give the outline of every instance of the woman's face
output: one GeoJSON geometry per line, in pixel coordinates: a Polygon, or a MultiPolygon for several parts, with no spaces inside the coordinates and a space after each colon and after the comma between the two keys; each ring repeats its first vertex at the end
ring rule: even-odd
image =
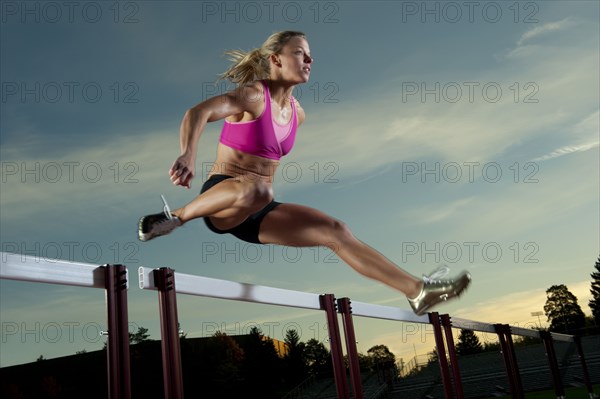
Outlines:
{"type": "Polygon", "coordinates": [[[290,81],[296,84],[308,82],[310,74],[311,66],[313,60],[310,55],[310,51],[307,39],[297,36],[290,39],[283,47],[279,54],[274,55],[276,69],[283,80],[290,81]]]}

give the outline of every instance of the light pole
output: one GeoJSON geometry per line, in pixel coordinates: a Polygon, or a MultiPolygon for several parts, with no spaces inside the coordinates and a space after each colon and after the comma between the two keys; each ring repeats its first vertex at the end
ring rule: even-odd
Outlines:
{"type": "Polygon", "coordinates": [[[544,314],[545,313],[541,311],[537,311],[535,312],[531,312],[531,316],[537,316],[538,318],[538,322],[540,330],[542,328],[541,325],[540,316],[544,314]]]}

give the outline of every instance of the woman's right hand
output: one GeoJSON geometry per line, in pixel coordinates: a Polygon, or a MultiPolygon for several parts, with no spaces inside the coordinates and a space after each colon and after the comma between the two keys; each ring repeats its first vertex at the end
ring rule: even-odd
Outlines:
{"type": "Polygon", "coordinates": [[[178,157],[173,164],[169,171],[170,178],[174,185],[178,185],[191,189],[191,181],[195,175],[195,162],[194,158],[190,155],[183,154],[178,157]]]}

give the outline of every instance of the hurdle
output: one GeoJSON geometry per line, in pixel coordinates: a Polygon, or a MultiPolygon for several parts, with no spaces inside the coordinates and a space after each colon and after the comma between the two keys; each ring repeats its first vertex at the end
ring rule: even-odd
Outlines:
{"type": "MultiPolygon", "coordinates": [[[[543,340],[550,367],[557,397],[564,397],[564,392],[560,379],[557,360],[553,348],[553,341],[578,342],[577,337],[511,326],[507,324],[494,324],[458,318],[452,318],[447,314],[432,312],[418,317],[413,312],[394,307],[352,301],[346,297],[335,300],[334,294],[316,294],[179,273],[169,268],[155,269],[140,267],[138,271],[140,289],[158,291],[163,355],[163,375],[166,398],[183,398],[183,393],[176,298],[177,293],[204,297],[325,311],[328,325],[335,384],[338,398],[343,399],[349,398],[364,399],[361,381],[353,320],[353,316],[425,324],[432,324],[445,398],[460,398],[464,396],[452,332],[452,328],[466,329],[498,335],[512,398],[525,398],[512,339],[512,335],[529,336],[543,340]],[[347,385],[337,313],[342,314],[352,393],[347,385]],[[446,353],[446,348],[450,359],[449,365],[446,353]]],[[[585,382],[591,396],[593,391],[580,343],[577,347],[580,357],[585,382]]]]}
{"type": "MultiPolygon", "coordinates": [[[[438,353],[438,362],[445,398],[464,398],[460,371],[451,328],[467,329],[475,331],[493,333],[498,335],[511,395],[515,399],[525,398],[513,342],[512,335],[527,336],[542,339],[547,357],[557,398],[564,398],[565,394],[561,379],[553,341],[575,342],[581,365],[584,382],[590,396],[593,397],[593,390],[579,336],[569,335],[511,326],[507,324],[494,324],[459,318],[452,318],[447,314],[440,314],[436,312],[431,312],[423,316],[416,316],[414,313],[393,307],[356,302],[352,302],[349,298],[339,298],[338,302],[340,311],[344,316],[344,325],[346,338],[348,357],[356,356],[356,348],[354,339],[353,316],[358,316],[407,322],[429,324],[433,326],[435,342],[438,353]],[[442,326],[445,334],[448,353],[452,367],[448,364],[442,330],[442,326]],[[347,339],[352,336],[352,340],[347,339]]],[[[354,360],[350,361],[351,380],[354,384],[355,379],[352,375],[354,360]]]]}
{"type": "MultiPolygon", "coordinates": [[[[140,267],[138,271],[140,289],[158,290],[161,331],[161,344],[163,356],[163,374],[165,397],[177,399],[183,398],[183,390],[176,297],[177,293],[196,296],[306,309],[324,311],[327,321],[336,390],[339,398],[350,398],[347,385],[335,299],[333,294],[316,294],[237,282],[179,273],[169,268],[155,269],[140,267]]],[[[356,398],[362,398],[362,390],[354,392],[356,398]]]]}
{"type": "MultiPolygon", "coordinates": [[[[441,322],[438,313],[434,312],[419,316],[414,314],[413,312],[390,306],[378,305],[360,302],[353,302],[348,297],[338,299],[339,308],[344,318],[344,324],[348,356],[353,359],[349,360],[350,366],[351,380],[353,384],[360,383],[359,371],[354,369],[358,367],[358,359],[354,337],[353,316],[359,316],[363,317],[396,321],[417,323],[422,324],[429,324],[433,325],[435,343],[438,351],[438,360],[444,392],[446,398],[453,398],[452,382],[449,372],[450,368],[446,358],[446,354],[443,336],[441,329],[441,322]]],[[[453,343],[451,330],[446,330],[450,355],[452,359],[456,359],[456,354],[453,343]]],[[[457,392],[461,392],[458,398],[463,397],[460,382],[460,375],[455,374],[454,377],[455,382],[459,388],[457,392]]],[[[454,366],[453,370],[457,370],[454,366]]]]}
{"type": "Polygon", "coordinates": [[[448,329],[452,327],[456,328],[469,329],[475,331],[497,333],[499,340],[502,354],[509,384],[510,391],[513,398],[521,399],[525,396],[517,362],[512,335],[526,336],[540,339],[544,346],[550,369],[555,392],[557,398],[565,398],[565,392],[561,379],[554,347],[554,341],[572,342],[575,343],[579,355],[584,381],[590,397],[593,395],[593,390],[587,367],[581,346],[576,336],[511,326],[507,324],[493,324],[458,318],[451,318],[446,315],[448,325],[448,329]]]}
{"type": "Polygon", "coordinates": [[[348,354],[350,370],[350,377],[354,392],[361,392],[355,397],[358,399],[363,397],[358,358],[355,335],[353,324],[353,315],[380,319],[428,324],[430,319],[427,315],[417,316],[412,312],[393,307],[359,302],[352,302],[348,297],[338,299],[338,308],[343,317],[343,323],[346,340],[346,349],[348,354]]]}
{"type": "MultiPolygon", "coordinates": [[[[334,294],[316,294],[179,273],[170,268],[155,269],[140,267],[138,271],[140,289],[158,291],[160,316],[164,390],[165,398],[183,398],[183,387],[176,294],[180,294],[322,311],[326,315],[337,398],[364,399],[361,381],[353,320],[353,316],[432,325],[445,397],[449,399],[464,397],[452,332],[452,328],[456,328],[497,334],[512,398],[524,398],[524,393],[512,339],[513,335],[541,338],[549,364],[555,391],[558,398],[565,397],[554,347],[556,341],[573,342],[579,355],[585,385],[592,398],[593,390],[583,351],[579,337],[517,327],[506,324],[494,324],[459,318],[433,312],[420,316],[399,308],[353,301],[348,298],[335,299],[334,294]],[[340,314],[343,322],[350,377],[351,391],[347,381],[338,320],[340,314]]],[[[106,295],[108,333],[107,360],[109,398],[131,399],[131,381],[129,349],[127,295],[128,285],[128,271],[124,265],[97,265],[48,259],[26,260],[24,255],[1,252],[0,279],[105,289],[106,295]]]]}
{"type": "Polygon", "coordinates": [[[108,391],[110,399],[131,399],[131,380],[129,346],[127,293],[128,287],[128,275],[127,268],[122,265],[111,265],[107,264],[99,266],[90,264],[38,258],[34,261],[26,261],[26,256],[22,255],[0,252],[1,259],[0,266],[0,279],[12,280],[35,283],[44,283],[91,288],[100,288],[105,290],[106,299],[108,334],[107,351],[108,391]]]}

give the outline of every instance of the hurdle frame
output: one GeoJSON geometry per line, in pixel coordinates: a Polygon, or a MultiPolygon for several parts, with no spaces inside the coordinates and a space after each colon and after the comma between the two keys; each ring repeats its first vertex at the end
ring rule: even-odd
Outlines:
{"type": "MultiPolygon", "coordinates": [[[[524,398],[524,393],[517,362],[512,335],[528,336],[543,339],[541,331],[511,326],[507,324],[493,324],[459,318],[452,318],[447,314],[440,314],[432,312],[422,316],[390,306],[376,305],[359,302],[353,302],[348,298],[342,298],[338,301],[345,305],[340,307],[340,313],[344,313],[344,326],[346,336],[354,336],[353,315],[358,316],[406,322],[429,324],[433,326],[444,393],[446,399],[457,398],[463,398],[464,394],[458,360],[451,329],[456,328],[497,334],[500,342],[508,381],[511,389],[511,396],[516,399],[524,398]],[[450,367],[445,354],[446,350],[442,333],[442,326],[445,332],[448,355],[451,361],[450,367]],[[452,370],[452,379],[449,377],[452,370]]],[[[547,332],[545,347],[550,369],[559,367],[555,356],[551,356],[554,351],[554,341],[575,342],[579,356],[585,383],[591,398],[593,390],[579,337],[551,332],[547,332]]],[[[352,371],[353,364],[358,364],[355,348],[355,341],[347,339],[347,351],[349,359],[352,383],[356,384],[355,379],[360,380],[360,376],[356,377],[352,371]]],[[[562,386],[559,373],[552,376],[557,398],[564,397],[564,390],[561,397],[561,390],[556,388],[562,386]]]]}
{"type": "Polygon", "coordinates": [[[462,386],[462,382],[459,365],[458,358],[454,342],[452,330],[452,322],[450,316],[447,314],[443,314],[438,317],[440,317],[440,321],[445,333],[446,338],[446,342],[448,346],[448,350],[450,358],[451,368],[454,384],[454,391],[458,399],[464,397],[464,394],[462,386]]]}
{"type": "Polygon", "coordinates": [[[24,262],[25,255],[0,252],[0,279],[12,280],[33,283],[43,283],[91,288],[100,288],[105,290],[106,296],[107,324],[108,328],[107,351],[107,374],[108,394],[110,399],[131,399],[131,380],[128,323],[128,308],[127,304],[128,274],[127,268],[123,265],[104,264],[100,266],[84,263],[44,259],[39,258],[34,264],[24,262]]]}
{"type": "Polygon", "coordinates": [[[580,341],[580,337],[576,336],[545,331],[539,330],[535,330],[512,326],[505,324],[491,324],[459,318],[452,318],[452,327],[472,330],[475,331],[496,333],[498,336],[512,398],[524,398],[524,393],[517,362],[512,335],[526,336],[540,339],[542,341],[549,364],[555,392],[557,398],[564,398],[565,394],[564,389],[558,368],[558,364],[553,343],[557,341],[574,342],[579,355],[582,372],[587,391],[590,397],[594,394],[592,386],[580,341]]]}
{"type": "MultiPolygon", "coordinates": [[[[176,293],[207,297],[323,311],[326,316],[337,397],[364,399],[353,320],[353,316],[433,325],[445,398],[463,398],[462,382],[451,328],[497,333],[512,397],[522,399],[524,395],[512,335],[528,336],[541,339],[548,361],[557,398],[565,397],[554,346],[555,340],[575,343],[582,369],[584,382],[590,396],[594,394],[579,336],[516,327],[505,324],[493,324],[457,318],[435,312],[420,316],[399,308],[352,301],[348,298],[335,299],[334,294],[316,294],[178,273],[169,268],[152,269],[140,267],[138,273],[140,289],[158,290],[161,331],[161,344],[163,359],[163,375],[166,398],[183,398],[183,386],[176,293]],[[338,312],[343,322],[352,393],[349,389],[341,345],[338,312]],[[450,363],[446,355],[446,344],[450,363]]],[[[105,264],[101,265],[37,258],[36,262],[25,262],[25,255],[1,252],[0,279],[105,289],[108,332],[107,349],[107,370],[108,394],[111,399],[131,399],[131,379],[129,345],[127,293],[129,286],[127,268],[123,265],[105,264]]]]}
{"type": "Polygon", "coordinates": [[[157,290],[159,294],[159,305],[161,317],[161,345],[163,352],[163,375],[165,390],[165,397],[176,399],[183,399],[183,384],[180,353],[178,319],[176,303],[176,293],[205,297],[242,301],[270,305],[282,306],[324,311],[327,319],[332,361],[337,394],[339,398],[350,398],[345,375],[345,371],[335,298],[333,294],[315,294],[264,286],[241,283],[218,279],[179,273],[170,268],[153,269],[141,267],[138,269],[139,283],[139,288],[149,290],[157,290]]]}
{"type": "MultiPolygon", "coordinates": [[[[511,395],[515,399],[525,398],[512,338],[513,334],[541,338],[544,342],[551,369],[556,365],[556,356],[552,357],[554,340],[577,342],[574,336],[552,333],[542,338],[539,330],[526,329],[503,324],[493,324],[452,317],[447,314],[432,312],[419,316],[412,312],[393,307],[352,301],[346,297],[336,300],[334,294],[316,294],[179,273],[169,268],[152,269],[139,267],[139,288],[159,291],[159,304],[161,315],[161,330],[163,353],[163,377],[165,381],[165,394],[168,398],[183,398],[183,386],[180,356],[171,352],[179,352],[176,294],[180,293],[198,296],[325,311],[327,320],[337,397],[341,399],[351,398],[364,399],[360,374],[353,321],[353,316],[426,324],[430,323],[433,327],[445,399],[464,397],[460,372],[451,329],[456,328],[497,334],[500,344],[511,395]],[[347,383],[337,313],[342,315],[352,394],[347,383]],[[446,344],[451,364],[446,355],[446,344]]],[[[593,393],[582,351],[579,344],[578,350],[588,391],[593,393]]],[[[559,379],[555,386],[561,386],[560,377],[553,374],[553,379],[559,379]]],[[[556,389],[558,398],[560,390],[556,389]]]]}

